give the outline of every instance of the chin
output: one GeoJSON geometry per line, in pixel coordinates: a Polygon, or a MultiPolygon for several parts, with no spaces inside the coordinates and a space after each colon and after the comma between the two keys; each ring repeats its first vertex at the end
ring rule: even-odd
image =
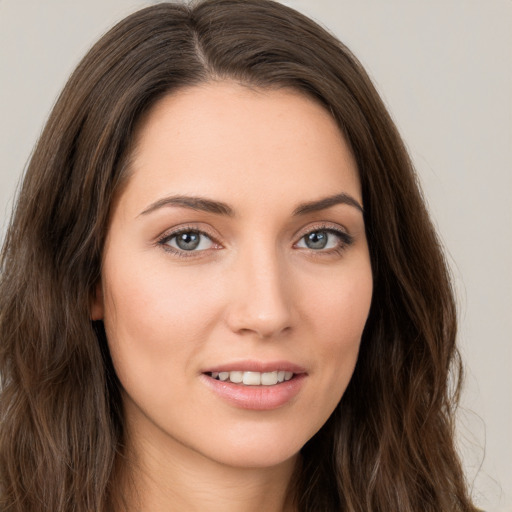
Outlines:
{"type": "Polygon", "coordinates": [[[221,453],[212,454],[212,459],[219,463],[226,466],[243,469],[260,469],[278,467],[283,465],[294,464],[300,452],[301,446],[297,447],[284,447],[278,443],[269,443],[265,446],[250,446],[226,448],[226,450],[221,453]]]}
{"type": "Polygon", "coordinates": [[[266,425],[264,421],[257,422],[251,426],[245,422],[229,429],[224,429],[217,433],[212,430],[208,440],[208,446],[203,450],[197,450],[210,459],[227,466],[242,468],[268,468],[293,463],[297,458],[303,446],[316,432],[321,426],[315,426],[307,430],[297,429],[295,421],[295,428],[286,428],[286,426],[266,425]]]}

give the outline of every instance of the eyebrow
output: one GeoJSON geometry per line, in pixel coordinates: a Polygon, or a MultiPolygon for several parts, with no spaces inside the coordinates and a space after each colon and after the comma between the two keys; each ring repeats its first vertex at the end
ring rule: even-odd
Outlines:
{"type": "MultiPolygon", "coordinates": [[[[147,215],[161,208],[169,206],[176,206],[209,213],[234,217],[234,210],[227,204],[222,202],[195,196],[190,196],[178,195],[176,196],[171,196],[160,199],[148,206],[140,215],[147,215]]],[[[313,201],[302,203],[293,211],[293,216],[299,216],[323,210],[339,204],[346,204],[356,208],[362,213],[364,212],[363,208],[359,202],[351,196],[345,193],[342,193],[313,201]]]]}
{"type": "Polygon", "coordinates": [[[145,215],[153,212],[161,208],[169,206],[177,206],[199,211],[221,215],[234,216],[234,212],[232,208],[225,203],[200,197],[177,195],[163,198],[153,203],[144,210],[140,215],[145,215]]]}
{"type": "Polygon", "coordinates": [[[345,204],[354,207],[362,213],[364,213],[362,205],[353,197],[345,193],[340,193],[328,197],[313,201],[300,204],[293,212],[293,216],[299,216],[323,210],[339,204],[345,204]]]}

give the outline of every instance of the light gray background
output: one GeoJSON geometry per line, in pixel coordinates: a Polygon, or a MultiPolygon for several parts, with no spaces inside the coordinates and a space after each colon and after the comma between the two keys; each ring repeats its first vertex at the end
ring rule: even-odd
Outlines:
{"type": "MultiPolygon", "coordinates": [[[[473,482],[475,501],[488,511],[512,511],[512,205],[512,0],[282,0],[328,27],[352,49],[369,71],[399,127],[419,171],[430,208],[449,255],[457,287],[460,312],[460,344],[467,368],[463,407],[459,415],[458,435],[469,481],[473,482]]],[[[81,56],[98,37],[117,20],[137,8],[156,2],[129,0],[0,0],[0,225],[3,235],[18,180],[55,98],[81,56]]]]}

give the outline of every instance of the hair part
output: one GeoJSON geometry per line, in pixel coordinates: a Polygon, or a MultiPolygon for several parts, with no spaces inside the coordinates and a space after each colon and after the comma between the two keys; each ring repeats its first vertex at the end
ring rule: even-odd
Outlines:
{"type": "Polygon", "coordinates": [[[397,130],[364,69],[346,47],[321,27],[294,10],[269,0],[209,0],[190,7],[165,2],[139,11],[117,24],[89,51],[69,80],[53,110],[29,164],[1,256],[0,309],[0,378],[0,509],[11,512],[117,511],[121,502],[119,481],[125,445],[120,387],[111,362],[101,322],[90,322],[90,298],[100,277],[102,252],[113,202],[128,179],[135,132],[146,114],[159,99],[179,89],[218,80],[231,80],[255,88],[291,88],[319,101],[335,118],[356,159],[362,185],[365,220],[374,280],[374,295],[353,379],[330,419],[303,449],[303,461],[294,490],[299,511],[473,511],[453,439],[453,413],[458,400],[460,364],[455,344],[456,314],[447,266],[428,215],[412,165],[397,130]]]}

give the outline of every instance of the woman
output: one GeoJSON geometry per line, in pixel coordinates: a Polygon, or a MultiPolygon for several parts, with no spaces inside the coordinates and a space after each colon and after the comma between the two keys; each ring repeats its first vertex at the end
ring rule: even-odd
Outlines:
{"type": "Polygon", "coordinates": [[[307,18],[282,5],[264,0],[205,1],[192,8],[165,3],[139,11],[118,24],[93,47],[73,74],[56,105],[32,157],[3,250],[0,317],[2,383],[0,453],[1,509],[12,511],[250,510],[301,511],[473,510],[453,442],[453,414],[458,396],[460,366],[455,345],[455,313],[448,272],[403,144],[368,77],[348,49],[307,18]]]}

